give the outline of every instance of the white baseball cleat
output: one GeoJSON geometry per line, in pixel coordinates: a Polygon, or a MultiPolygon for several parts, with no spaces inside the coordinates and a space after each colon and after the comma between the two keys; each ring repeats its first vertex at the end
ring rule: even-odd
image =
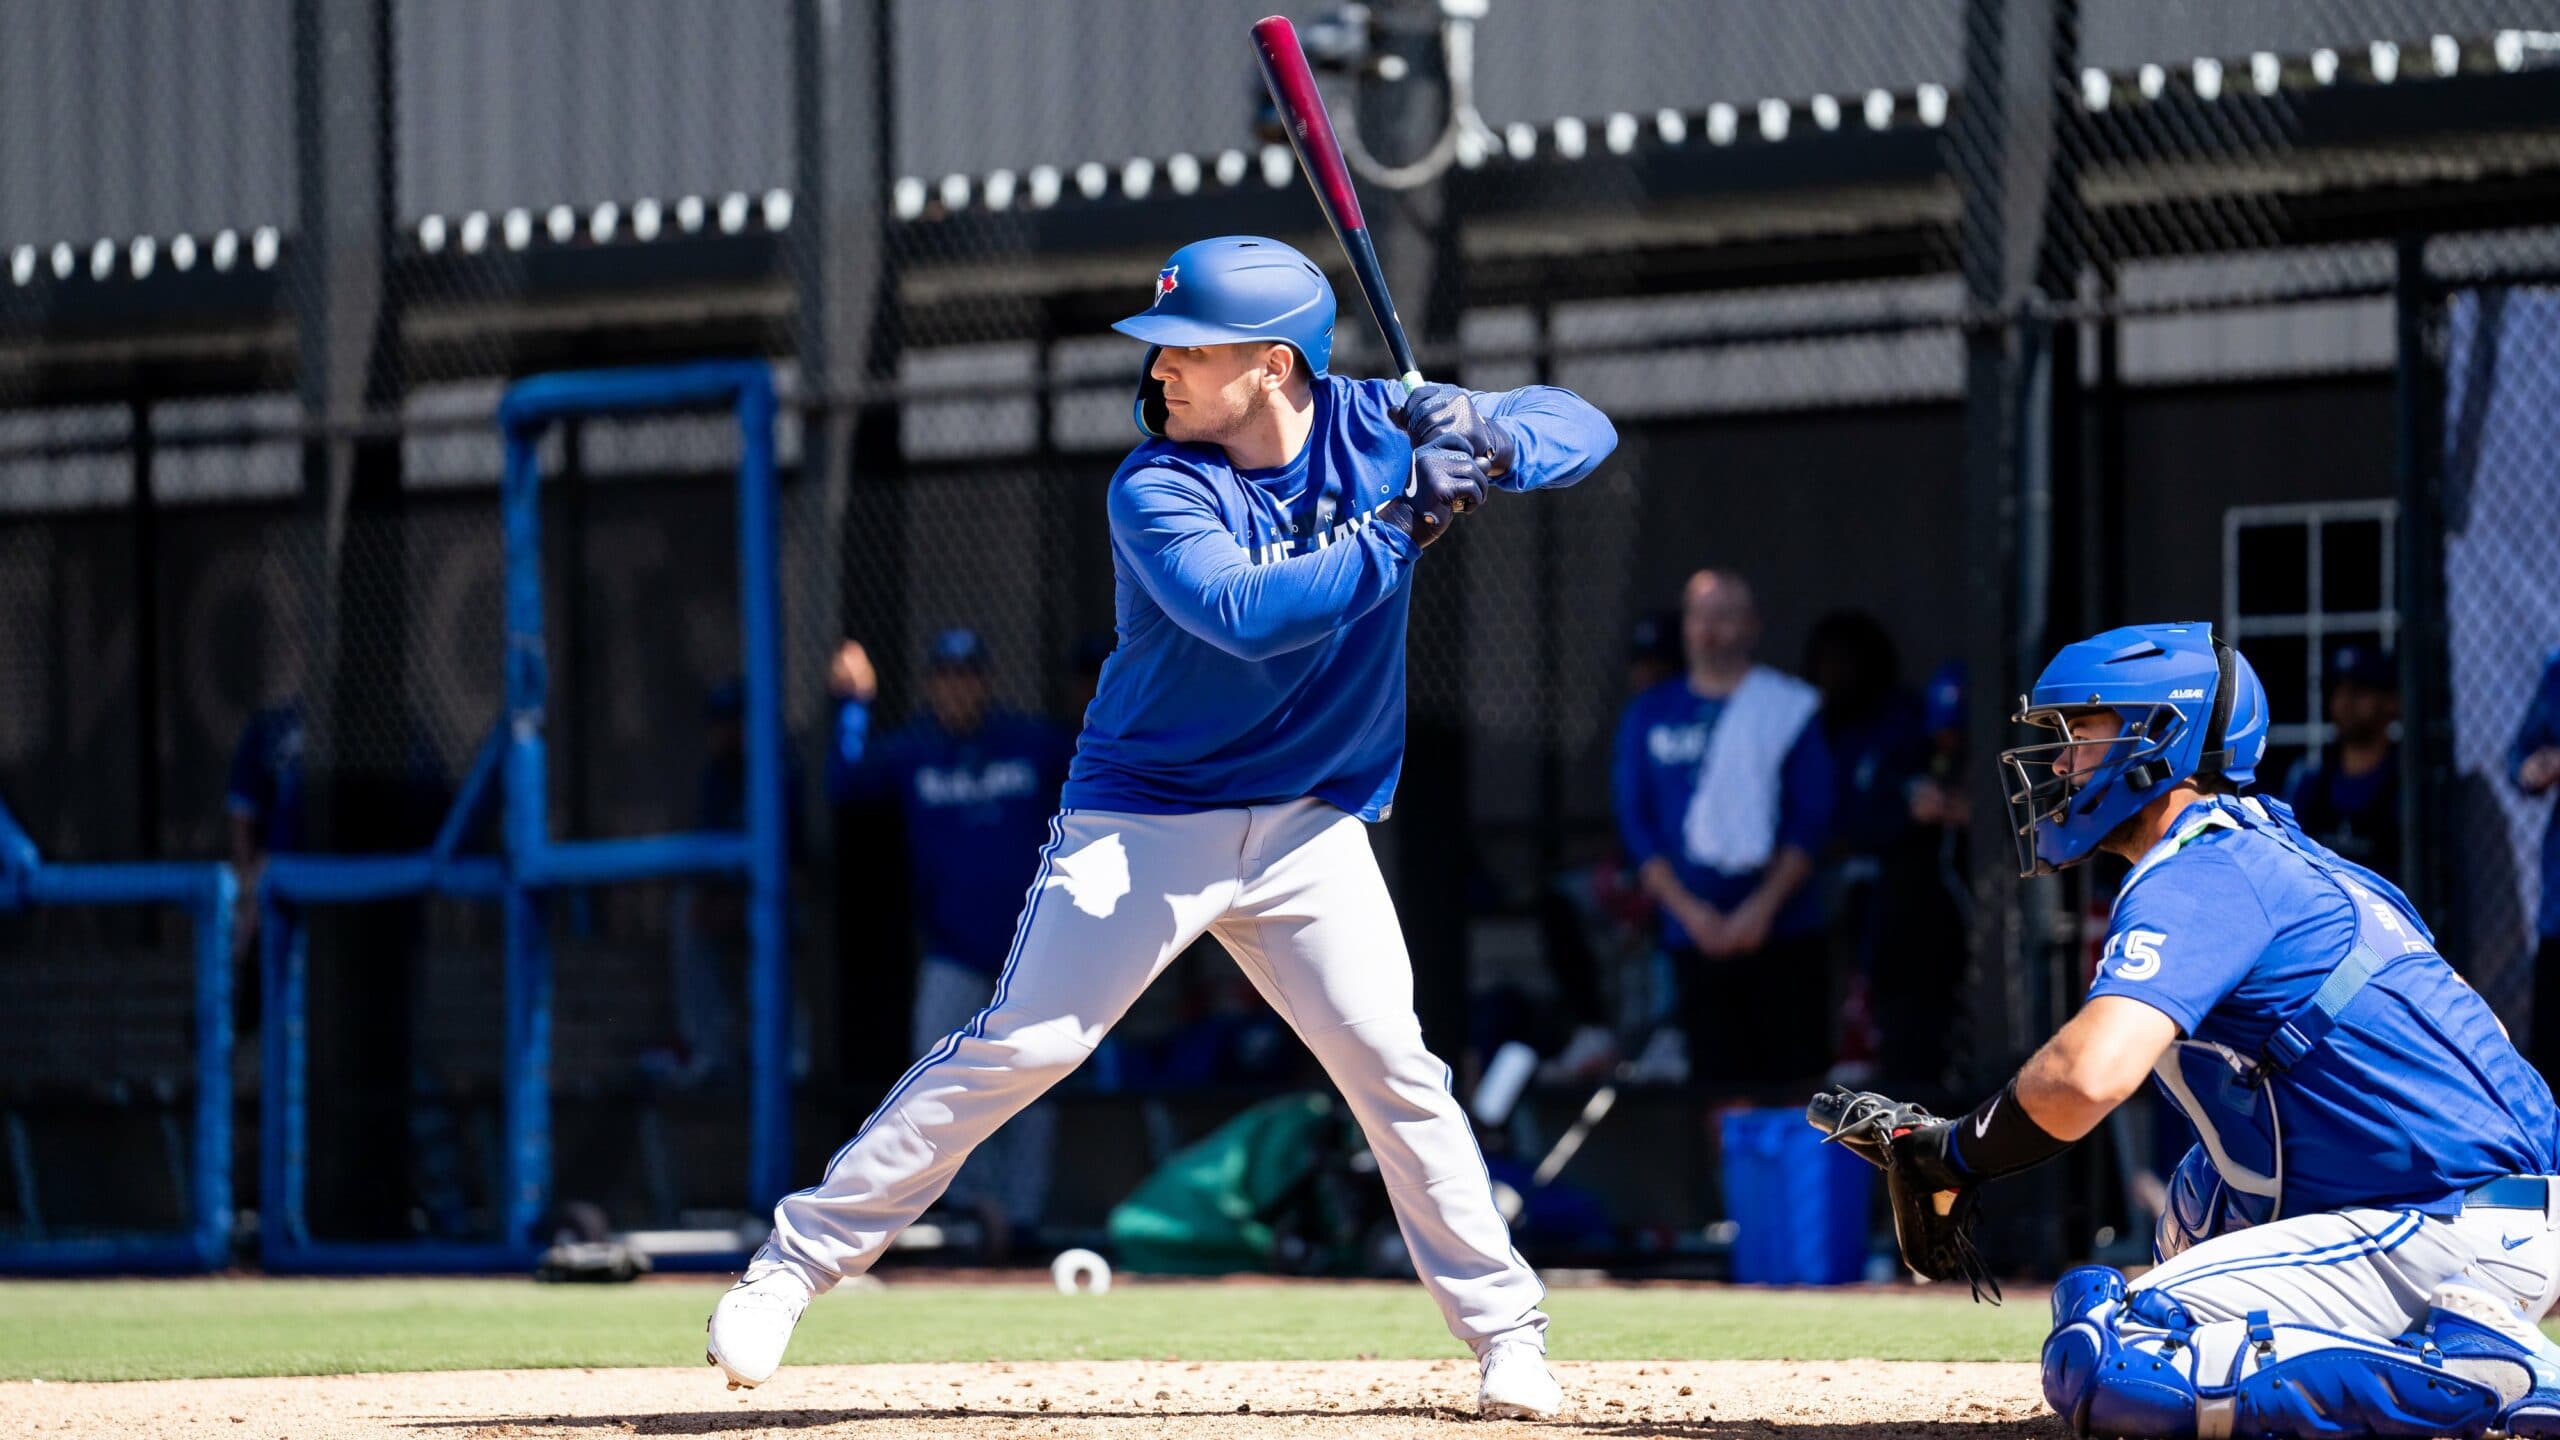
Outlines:
{"type": "Polygon", "coordinates": [[[1482,1356],[1482,1377],[1478,1398],[1479,1414],[1488,1418],[1551,1419],[1563,1409],[1563,1392],[1547,1367],[1542,1351],[1529,1343],[1515,1342],[1492,1345],[1482,1356]]]}
{"type": "Polygon", "coordinates": [[[808,1288],[790,1271],[776,1261],[753,1261],[737,1283],[724,1294],[707,1321],[706,1361],[722,1368],[732,1390],[755,1387],[769,1380],[779,1366],[794,1329],[811,1298],[808,1288]]]}

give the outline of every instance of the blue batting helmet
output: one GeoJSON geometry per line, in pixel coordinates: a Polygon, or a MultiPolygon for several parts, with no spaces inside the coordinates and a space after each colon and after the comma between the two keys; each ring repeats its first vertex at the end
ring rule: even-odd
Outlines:
{"type": "Polygon", "coordinates": [[[1135,411],[1136,424],[1147,436],[1162,438],[1165,415],[1161,384],[1150,375],[1159,350],[1165,346],[1192,347],[1255,341],[1287,343],[1298,352],[1311,377],[1326,373],[1337,309],[1334,294],[1321,270],[1294,248],[1271,239],[1249,236],[1224,236],[1198,241],[1175,252],[1156,277],[1154,299],[1148,309],[1111,327],[1150,346],[1142,365],[1135,411]]]}
{"type": "Polygon", "coordinates": [[[2087,859],[2116,827],[2179,782],[2197,776],[2216,777],[2242,787],[2252,785],[2268,744],[2269,699],[2247,660],[2201,622],[2121,627],[2065,647],[2040,674],[2015,721],[2059,732],[2062,738],[2011,748],[2001,755],[2022,876],[2051,873],[2087,859]],[[2109,708],[2122,719],[2118,736],[2075,740],[2068,727],[2074,717],[2109,708]],[[2099,763],[2068,777],[2055,772],[2055,764],[2077,746],[2104,746],[2099,763]]]}

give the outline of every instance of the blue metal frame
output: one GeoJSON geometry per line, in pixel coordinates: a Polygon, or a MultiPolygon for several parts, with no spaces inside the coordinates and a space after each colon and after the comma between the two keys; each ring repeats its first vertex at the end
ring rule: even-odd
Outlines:
{"type": "MultiPolygon", "coordinates": [[[[509,387],[498,412],[506,448],[503,494],[507,556],[507,836],[515,883],[510,892],[510,934],[522,926],[529,945],[540,945],[539,924],[529,891],[556,886],[631,881],[685,873],[738,875],[748,881],[750,1129],[747,1200],[752,1209],[771,1204],[787,1190],[790,1145],[785,778],[782,741],[779,480],[775,457],[776,399],[770,367],[762,361],[734,360],[533,377],[509,387]],[[548,835],[546,710],[548,693],[541,582],[538,443],[545,429],[561,419],[714,405],[734,406],[742,430],[737,512],[745,749],[745,831],[701,832],[617,840],[557,841],[548,835]]],[[[548,1024],[532,1039],[548,1062],[548,1024]]]]}
{"type": "Polygon", "coordinates": [[[237,881],[229,865],[213,862],[55,864],[44,861],[33,841],[0,803],[0,909],[37,906],[170,905],[185,908],[191,917],[195,944],[195,1119],[187,1227],[181,1234],[0,1243],[0,1274],[63,1274],[212,1270],[228,1263],[233,1219],[231,939],[237,881]]]}
{"type": "Polygon", "coordinates": [[[789,1140],[785,801],[782,732],[776,400],[769,365],[750,360],[538,376],[511,385],[497,412],[506,453],[501,495],[506,567],[505,715],[482,750],[431,850],[409,855],[272,857],[261,890],[266,1006],[262,1253],[268,1269],[320,1272],[517,1269],[533,1260],[551,1191],[550,1085],[552,972],[542,901],[549,889],[700,874],[743,876],[749,886],[751,1122],[748,1204],[769,1205],[788,1186],[789,1140]],[[547,782],[548,667],[544,641],[538,445],[547,428],[565,418],[716,406],[734,407],[744,439],[738,488],[747,824],[743,833],[703,832],[578,842],[551,838],[547,782]],[[499,900],[506,914],[503,1198],[500,1238],[489,1243],[314,1241],[307,1231],[307,969],[296,911],[310,905],[355,903],[428,894],[499,900]],[[503,859],[455,853],[479,798],[493,782],[504,785],[503,859]]]}

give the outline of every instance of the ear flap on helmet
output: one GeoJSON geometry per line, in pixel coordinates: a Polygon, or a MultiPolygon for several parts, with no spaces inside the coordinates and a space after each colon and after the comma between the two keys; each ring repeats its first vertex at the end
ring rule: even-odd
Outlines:
{"type": "Polygon", "coordinates": [[[1133,412],[1136,425],[1148,438],[1165,438],[1169,414],[1165,401],[1163,384],[1153,376],[1152,372],[1162,346],[1149,346],[1143,359],[1133,412]]]}

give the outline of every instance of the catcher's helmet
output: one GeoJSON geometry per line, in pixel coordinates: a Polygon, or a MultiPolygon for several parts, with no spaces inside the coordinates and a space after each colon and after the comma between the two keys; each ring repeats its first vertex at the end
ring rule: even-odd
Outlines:
{"type": "Polygon", "coordinates": [[[1205,346],[1258,340],[1290,344],[1313,377],[1326,373],[1336,315],[1336,297],[1320,269],[1294,248],[1271,239],[1249,236],[1225,236],[1198,241],[1175,252],[1157,275],[1154,300],[1147,310],[1116,323],[1112,329],[1148,343],[1134,410],[1137,427],[1149,437],[1162,438],[1165,415],[1161,384],[1150,375],[1159,350],[1166,346],[1205,346]]]}
{"type": "Polygon", "coordinates": [[[2051,873],[2087,859],[2114,828],[2177,783],[2194,776],[2218,777],[2242,788],[2253,785],[2268,744],[2269,699],[2249,663],[2204,623],[2120,627],[2063,648],[2037,679],[2014,721],[2060,732],[2062,738],[2014,747],[2002,753],[2021,876],[2051,873]],[[2123,717],[2120,736],[2101,740],[2070,739],[2071,717],[2103,707],[2123,717]],[[2105,745],[2101,763],[2070,778],[2054,773],[2053,762],[2072,746],[2105,745]]]}

